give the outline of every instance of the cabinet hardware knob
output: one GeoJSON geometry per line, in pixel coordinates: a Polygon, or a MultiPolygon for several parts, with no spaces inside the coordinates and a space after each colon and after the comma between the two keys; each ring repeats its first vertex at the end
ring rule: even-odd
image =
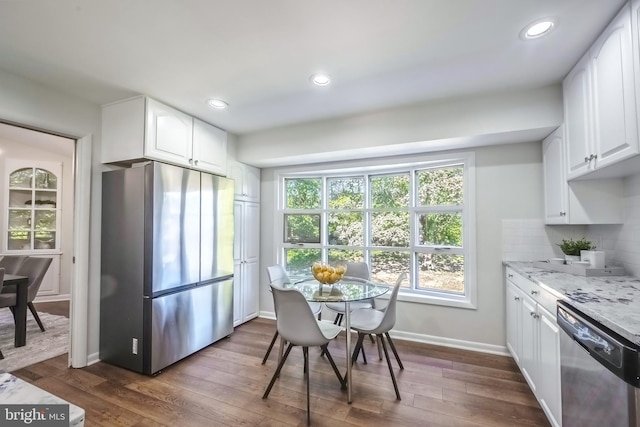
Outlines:
{"type": "Polygon", "coordinates": [[[586,164],[587,163],[590,161],[590,158],[585,156],[584,160],[586,164]]]}
{"type": "Polygon", "coordinates": [[[530,312],[530,317],[531,315],[534,319],[536,317],[536,313],[534,312],[530,312]]]}
{"type": "Polygon", "coordinates": [[[531,295],[535,295],[539,293],[537,290],[532,290],[531,293],[531,295]]]}
{"type": "Polygon", "coordinates": [[[516,301],[519,301],[521,299],[518,297],[514,297],[515,302],[516,301]]]}
{"type": "Polygon", "coordinates": [[[195,162],[195,165],[198,165],[199,161],[197,160],[195,160],[194,164],[195,162]]]}
{"type": "Polygon", "coordinates": [[[513,277],[513,274],[508,274],[508,277],[511,278],[513,277]]]}

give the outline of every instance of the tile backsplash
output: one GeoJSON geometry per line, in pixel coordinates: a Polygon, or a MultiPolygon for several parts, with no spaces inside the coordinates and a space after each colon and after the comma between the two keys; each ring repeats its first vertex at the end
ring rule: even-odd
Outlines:
{"type": "Polygon", "coordinates": [[[640,278],[640,173],[633,176],[625,178],[624,183],[625,187],[624,210],[624,222],[621,226],[617,225],[591,225],[587,227],[587,237],[592,239],[595,242],[602,238],[604,250],[608,251],[607,254],[611,253],[611,261],[617,265],[624,266],[627,274],[640,278]]]}
{"type": "Polygon", "coordinates": [[[535,219],[519,219],[515,220],[502,220],[503,259],[511,261],[539,261],[554,257],[563,257],[562,252],[557,244],[564,239],[569,238],[578,239],[586,236],[586,227],[571,225],[546,226],[543,220],[535,219]]]}
{"type": "Polygon", "coordinates": [[[627,274],[640,278],[640,174],[625,178],[624,221],[623,225],[560,225],[546,226],[543,220],[535,219],[502,220],[502,255],[504,260],[517,261],[530,261],[543,260],[553,257],[562,257],[563,255],[557,244],[566,238],[578,239],[584,237],[592,241],[598,250],[604,250],[606,254],[605,264],[610,265],[624,266],[627,274]]]}

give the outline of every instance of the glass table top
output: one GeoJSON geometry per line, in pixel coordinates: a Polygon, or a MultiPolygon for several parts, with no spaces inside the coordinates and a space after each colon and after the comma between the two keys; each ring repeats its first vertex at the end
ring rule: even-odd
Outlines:
{"type": "Polygon", "coordinates": [[[312,276],[306,277],[291,277],[292,283],[284,285],[287,288],[294,288],[301,292],[308,301],[317,302],[349,302],[363,300],[378,297],[389,291],[391,287],[385,284],[371,282],[367,280],[351,278],[344,278],[338,282],[332,285],[322,285],[312,276]]]}

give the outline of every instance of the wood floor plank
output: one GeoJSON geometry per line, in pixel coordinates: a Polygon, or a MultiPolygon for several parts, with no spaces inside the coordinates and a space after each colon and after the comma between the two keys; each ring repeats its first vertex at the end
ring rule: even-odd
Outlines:
{"type": "MultiPolygon", "coordinates": [[[[262,396],[276,368],[278,353],[277,346],[264,366],[261,362],[275,329],[275,322],[268,319],[256,319],[239,326],[232,335],[169,367],[154,376],[143,375],[101,362],[82,369],[68,369],[65,355],[18,370],[14,374],[85,409],[87,426],[157,427],[162,426],[306,426],[306,386],[304,380],[302,352],[297,347],[292,351],[268,398],[262,396]]],[[[550,425],[512,358],[395,339],[395,344],[406,369],[400,370],[391,355],[402,400],[397,400],[385,360],[379,361],[376,345],[366,340],[364,345],[368,361],[366,366],[360,358],[353,368],[353,401],[350,405],[331,367],[317,349],[310,349],[310,401],[312,426],[392,426],[529,427],[550,425]]],[[[346,362],[344,331],[328,347],[343,375],[346,362]]]]}
{"type": "Polygon", "coordinates": [[[452,390],[445,390],[443,394],[443,400],[447,400],[452,402],[456,402],[484,410],[490,410],[508,419],[512,419],[523,424],[535,426],[550,426],[540,406],[534,407],[492,398],[473,394],[464,393],[452,390]]]}

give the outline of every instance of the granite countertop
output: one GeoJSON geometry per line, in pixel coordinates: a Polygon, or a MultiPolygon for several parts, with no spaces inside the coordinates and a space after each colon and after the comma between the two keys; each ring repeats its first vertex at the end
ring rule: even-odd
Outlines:
{"type": "Polygon", "coordinates": [[[4,404],[39,405],[60,404],[69,404],[69,425],[75,427],[80,427],[84,425],[85,413],[83,409],[39,388],[8,373],[0,372],[0,401],[4,404]]]}
{"type": "Polygon", "coordinates": [[[640,278],[628,276],[586,277],[534,267],[532,262],[507,262],[503,263],[512,268],[523,276],[528,278],[578,310],[634,343],[640,346],[640,278]]]}

